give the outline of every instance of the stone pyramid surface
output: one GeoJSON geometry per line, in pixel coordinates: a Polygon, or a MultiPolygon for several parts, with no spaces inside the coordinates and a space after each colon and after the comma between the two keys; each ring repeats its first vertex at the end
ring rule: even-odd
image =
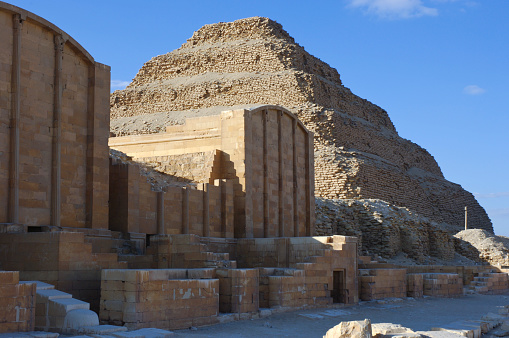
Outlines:
{"type": "Polygon", "coordinates": [[[464,207],[469,207],[469,227],[493,231],[490,219],[471,193],[467,192],[459,185],[446,180],[433,156],[420,146],[399,136],[386,111],[353,93],[343,85],[337,70],[307,52],[276,22],[267,18],[253,17],[232,22],[207,25],[195,32],[191,38],[178,49],[164,55],[154,57],[145,64],[128,87],[111,95],[111,131],[118,135],[157,132],[163,130],[166,125],[182,123],[185,118],[217,114],[227,106],[244,107],[251,105],[268,104],[282,105],[294,112],[315,135],[315,153],[316,195],[325,199],[379,199],[400,207],[405,207],[453,231],[463,227],[464,207]]]}

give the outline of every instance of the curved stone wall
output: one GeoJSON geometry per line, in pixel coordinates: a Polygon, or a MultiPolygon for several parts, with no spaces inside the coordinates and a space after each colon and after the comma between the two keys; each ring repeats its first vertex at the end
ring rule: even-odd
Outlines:
{"type": "Polygon", "coordinates": [[[108,147],[110,68],[95,61],[85,49],[67,34],[54,25],[34,14],[0,1],[0,192],[0,223],[26,224],[30,226],[51,225],[58,226],[107,228],[108,212],[108,147]]]}

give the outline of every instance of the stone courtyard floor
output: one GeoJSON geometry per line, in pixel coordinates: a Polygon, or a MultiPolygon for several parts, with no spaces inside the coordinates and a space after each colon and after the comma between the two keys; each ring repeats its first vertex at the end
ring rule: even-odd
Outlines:
{"type": "Polygon", "coordinates": [[[501,295],[488,295],[472,294],[457,298],[439,298],[429,297],[418,299],[409,298],[384,301],[361,302],[359,305],[328,309],[301,310],[292,312],[277,313],[265,318],[250,320],[237,321],[189,330],[175,330],[175,337],[316,337],[322,337],[328,330],[342,321],[346,321],[370,319],[372,323],[390,323],[399,324],[417,331],[425,331],[454,322],[464,320],[479,320],[484,315],[490,313],[498,313],[498,307],[509,305],[509,292],[501,295]]]}

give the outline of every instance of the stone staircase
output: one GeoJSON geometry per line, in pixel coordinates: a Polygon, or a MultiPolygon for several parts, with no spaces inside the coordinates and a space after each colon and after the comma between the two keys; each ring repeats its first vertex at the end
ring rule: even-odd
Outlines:
{"type": "Polygon", "coordinates": [[[97,314],[90,310],[90,304],[71,297],[72,295],[55,289],[53,285],[38,281],[27,281],[19,283],[36,283],[35,330],[55,332],[67,334],[75,334],[84,332],[98,334],[106,331],[109,333],[127,331],[127,328],[108,325],[99,325],[99,320],[97,314]]]}
{"type": "Polygon", "coordinates": [[[506,291],[509,287],[509,275],[505,273],[498,272],[492,269],[488,269],[474,277],[473,281],[466,287],[466,293],[501,293],[506,291]]]}
{"type": "Polygon", "coordinates": [[[151,245],[145,249],[145,238],[141,238],[135,233],[123,234],[111,231],[109,236],[100,237],[96,234],[93,236],[86,236],[85,242],[92,246],[92,251],[94,255],[118,255],[118,262],[126,263],[126,268],[135,269],[174,268],[236,268],[237,264],[235,260],[230,260],[229,253],[214,252],[210,250],[206,242],[202,241],[200,236],[190,234],[186,235],[159,235],[151,236],[151,245]]]}
{"type": "Polygon", "coordinates": [[[156,268],[184,268],[188,269],[197,268],[236,268],[237,264],[235,260],[230,260],[229,253],[217,253],[210,250],[207,244],[201,242],[201,237],[196,235],[186,234],[188,235],[165,235],[153,236],[151,240],[151,245],[147,250],[147,254],[153,254],[157,263],[156,268]]]}

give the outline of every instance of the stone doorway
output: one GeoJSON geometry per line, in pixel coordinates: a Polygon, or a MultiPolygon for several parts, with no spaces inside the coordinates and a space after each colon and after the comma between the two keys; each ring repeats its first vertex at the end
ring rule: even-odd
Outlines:
{"type": "Polygon", "coordinates": [[[346,290],[345,275],[345,271],[346,270],[342,269],[341,270],[337,270],[333,271],[333,289],[331,294],[334,303],[345,303],[346,296],[345,294],[346,290]]]}

